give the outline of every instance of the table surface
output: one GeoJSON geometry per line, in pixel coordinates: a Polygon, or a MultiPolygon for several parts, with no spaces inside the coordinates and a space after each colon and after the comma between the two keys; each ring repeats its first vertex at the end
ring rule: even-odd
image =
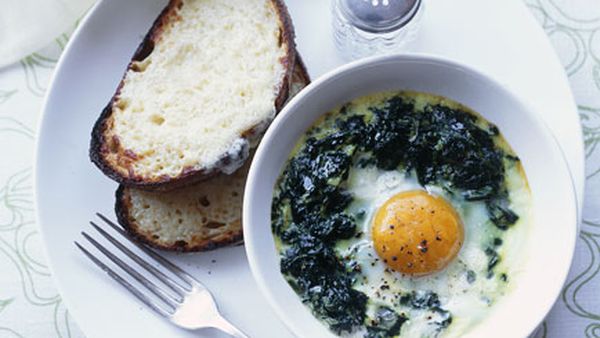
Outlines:
{"type": "MultiPolygon", "coordinates": [[[[50,46],[23,59],[19,62],[0,69],[0,180],[0,290],[0,337],[82,337],[83,335],[70,317],[53,285],[50,273],[45,262],[43,246],[34,220],[32,180],[32,166],[35,135],[43,96],[55,65],[69,37],[67,33],[57,38],[50,46]]],[[[541,337],[600,337],[600,298],[597,291],[600,287],[600,220],[600,209],[596,208],[600,199],[600,149],[595,148],[600,142],[600,0],[525,0],[526,4],[545,30],[557,51],[568,75],[579,108],[586,149],[586,185],[582,232],[578,242],[575,260],[561,297],[538,334],[541,337]]]]}

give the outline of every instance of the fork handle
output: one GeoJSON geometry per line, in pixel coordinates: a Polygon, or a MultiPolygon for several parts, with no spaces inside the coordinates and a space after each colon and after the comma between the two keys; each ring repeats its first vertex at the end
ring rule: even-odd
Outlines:
{"type": "Polygon", "coordinates": [[[249,338],[249,337],[224,318],[220,316],[216,316],[212,321],[211,326],[212,327],[230,335],[231,336],[237,338],[249,338]]]}

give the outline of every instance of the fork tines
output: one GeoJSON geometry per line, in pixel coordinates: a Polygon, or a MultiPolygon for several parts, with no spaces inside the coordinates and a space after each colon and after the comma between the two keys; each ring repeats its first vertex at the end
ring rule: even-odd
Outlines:
{"type": "Polygon", "coordinates": [[[93,262],[103,270],[111,277],[131,292],[141,301],[162,316],[169,317],[175,313],[177,306],[183,302],[186,294],[198,285],[197,281],[190,275],[154,251],[132,240],[122,228],[98,212],[96,215],[129,242],[134,245],[178,278],[180,282],[164,273],[132,251],[105,230],[92,221],[90,223],[100,234],[120,251],[166,286],[172,292],[166,292],[154,282],[147,278],[140,272],[117,256],[87,233],[82,231],[82,236],[107,258],[146,288],[157,298],[165,305],[161,305],[153,300],[104,263],[97,257],[75,240],[75,245],[93,262]]]}

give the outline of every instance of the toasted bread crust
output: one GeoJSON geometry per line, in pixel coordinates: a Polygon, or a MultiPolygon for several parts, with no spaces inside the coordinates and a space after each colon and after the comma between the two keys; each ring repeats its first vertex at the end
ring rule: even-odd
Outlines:
{"type": "MultiPolygon", "coordinates": [[[[135,52],[115,93],[96,122],[92,131],[89,155],[92,162],[108,177],[123,185],[151,191],[168,191],[196,183],[214,176],[221,172],[223,168],[230,165],[234,162],[240,162],[240,158],[246,160],[248,149],[242,148],[239,152],[225,152],[218,161],[208,169],[185,168],[178,176],[173,177],[164,175],[157,178],[149,178],[133,173],[132,164],[136,159],[136,154],[122,147],[117,136],[109,134],[113,124],[113,106],[117,101],[123,85],[123,80],[127,71],[134,70],[134,62],[142,61],[153,51],[155,43],[163,32],[165,26],[173,21],[178,20],[177,9],[182,6],[182,0],[171,0],[159,15],[135,52]],[[108,158],[111,154],[114,159],[108,158]]],[[[269,0],[274,8],[278,18],[280,33],[280,43],[286,51],[280,62],[285,70],[278,89],[278,93],[274,104],[277,114],[287,100],[295,62],[296,54],[292,22],[283,0],[269,0]]],[[[262,133],[270,121],[265,122],[250,128],[239,137],[252,140],[262,133]]]]}
{"type": "Polygon", "coordinates": [[[178,241],[170,245],[165,245],[155,240],[148,234],[144,234],[139,228],[136,222],[132,217],[130,211],[132,207],[130,197],[128,193],[129,189],[122,185],[120,185],[115,194],[116,199],[115,210],[118,222],[122,225],[129,235],[135,239],[143,243],[158,249],[170,251],[183,252],[190,252],[207,251],[242,242],[243,236],[240,223],[237,231],[229,231],[215,237],[198,240],[194,243],[190,243],[183,241],[178,241]]]}
{"type": "Polygon", "coordinates": [[[294,68],[294,72],[292,76],[292,83],[302,83],[305,87],[309,85],[311,81],[310,80],[310,76],[302,58],[300,55],[300,53],[296,52],[296,65],[294,68]]]}
{"type": "Polygon", "coordinates": [[[287,100],[294,70],[296,63],[297,51],[296,51],[294,31],[292,21],[286,6],[283,0],[271,0],[272,3],[276,11],[279,22],[280,32],[280,43],[286,47],[286,55],[289,56],[280,60],[280,61],[286,70],[286,73],[279,89],[279,93],[275,102],[276,112],[279,112],[287,100]]]}
{"type": "Polygon", "coordinates": [[[290,101],[302,90],[311,83],[310,77],[307,70],[305,65],[299,53],[297,53],[296,58],[296,62],[293,73],[292,78],[292,82],[290,88],[289,94],[286,102],[284,103],[286,104],[290,101]]]}

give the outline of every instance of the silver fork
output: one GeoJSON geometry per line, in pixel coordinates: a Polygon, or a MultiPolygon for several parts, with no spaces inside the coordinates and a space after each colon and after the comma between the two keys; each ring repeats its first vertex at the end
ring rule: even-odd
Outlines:
{"type": "Polygon", "coordinates": [[[92,221],[90,223],[96,230],[119,250],[160,281],[170,292],[159,286],[122,260],[94,239],[84,231],[80,234],[110,260],[141,284],[157,298],[162,302],[157,302],[153,300],[105,264],[75,240],[75,245],[91,260],[111,277],[159,315],[166,318],[179,327],[192,330],[204,328],[214,328],[237,338],[249,338],[221,315],[209,290],[192,276],[154,251],[132,240],[122,228],[98,212],[96,215],[121,235],[144,252],[181,281],[179,282],[162,271],[150,264],[92,221]]]}

